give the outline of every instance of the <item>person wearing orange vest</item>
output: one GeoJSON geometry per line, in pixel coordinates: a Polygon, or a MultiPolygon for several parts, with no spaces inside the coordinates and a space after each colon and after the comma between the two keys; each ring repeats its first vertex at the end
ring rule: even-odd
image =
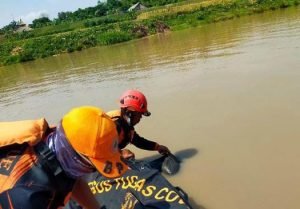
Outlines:
{"type": "Polygon", "coordinates": [[[140,122],[143,115],[147,117],[151,115],[147,108],[147,100],[144,94],[137,90],[127,90],[121,95],[120,100],[120,110],[116,110],[108,112],[107,113],[115,122],[119,136],[119,142],[118,146],[121,151],[123,158],[129,158],[134,157],[134,153],[129,150],[124,148],[130,143],[134,145],[139,148],[146,150],[153,150],[158,151],[161,155],[166,155],[170,153],[170,150],[166,146],[158,144],[159,143],[144,138],[138,135],[134,128],[134,126],[140,122]]]}
{"type": "Polygon", "coordinates": [[[63,117],[59,125],[53,129],[49,127],[47,122],[43,122],[41,126],[34,124],[24,131],[24,125],[23,121],[17,123],[23,129],[22,134],[18,133],[14,123],[10,122],[0,122],[0,209],[56,209],[61,207],[68,200],[70,196],[86,209],[100,209],[100,205],[96,200],[90,189],[81,177],[98,170],[102,175],[110,178],[114,178],[123,174],[127,169],[127,165],[123,163],[118,147],[118,136],[115,124],[101,109],[94,107],[85,106],[74,108],[63,117]],[[8,132],[5,136],[4,132],[8,132]]]}

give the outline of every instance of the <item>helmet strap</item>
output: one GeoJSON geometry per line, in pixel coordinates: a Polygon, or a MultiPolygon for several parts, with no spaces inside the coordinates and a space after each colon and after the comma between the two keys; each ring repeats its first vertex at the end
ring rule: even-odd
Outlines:
{"type": "Polygon", "coordinates": [[[126,122],[127,122],[130,127],[131,125],[131,118],[127,116],[126,117],[126,122]]]}
{"type": "Polygon", "coordinates": [[[129,126],[133,125],[132,124],[132,112],[126,109],[125,112],[124,116],[125,114],[125,119],[129,126]]]}

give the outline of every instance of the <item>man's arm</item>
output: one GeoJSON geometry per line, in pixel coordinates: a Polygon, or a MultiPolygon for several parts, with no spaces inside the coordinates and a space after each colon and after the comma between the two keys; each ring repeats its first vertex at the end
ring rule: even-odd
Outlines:
{"type": "Polygon", "coordinates": [[[100,205],[97,201],[86,182],[82,179],[78,179],[75,184],[72,193],[72,198],[78,203],[85,209],[101,209],[100,205]]]}
{"type": "Polygon", "coordinates": [[[155,142],[144,138],[140,136],[139,136],[135,131],[131,140],[131,143],[137,147],[141,149],[148,150],[156,150],[156,148],[158,144],[155,142]]]}

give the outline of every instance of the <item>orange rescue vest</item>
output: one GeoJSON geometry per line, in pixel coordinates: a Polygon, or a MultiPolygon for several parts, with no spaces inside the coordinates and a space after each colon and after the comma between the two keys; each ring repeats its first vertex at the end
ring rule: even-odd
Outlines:
{"type": "MultiPolygon", "coordinates": [[[[15,144],[22,144],[27,143],[31,146],[35,145],[42,140],[48,128],[48,122],[43,118],[38,120],[31,120],[11,122],[0,122],[0,148],[3,147],[15,144]]],[[[2,156],[0,159],[0,193],[8,189],[12,188],[20,176],[21,176],[31,168],[33,163],[37,161],[37,157],[34,155],[32,155],[33,150],[29,149],[18,159],[16,153],[8,152],[6,156],[2,156]],[[13,175],[16,178],[12,178],[13,175]]]]}
{"type": "Polygon", "coordinates": [[[33,120],[10,122],[0,122],[0,209],[20,208],[24,208],[55,209],[63,204],[65,199],[70,192],[75,182],[74,180],[66,176],[54,154],[43,141],[49,129],[47,121],[43,118],[38,120],[33,120]]]}
{"type": "MultiPolygon", "coordinates": [[[[133,130],[130,131],[130,133],[127,133],[127,136],[123,128],[121,126],[119,130],[118,128],[119,141],[118,141],[120,145],[124,139],[128,137],[128,141],[131,141],[135,133],[135,131],[133,130]]],[[[121,111],[119,110],[112,110],[114,111],[110,111],[106,113],[111,119],[115,121],[120,119],[121,117],[121,111]]]]}

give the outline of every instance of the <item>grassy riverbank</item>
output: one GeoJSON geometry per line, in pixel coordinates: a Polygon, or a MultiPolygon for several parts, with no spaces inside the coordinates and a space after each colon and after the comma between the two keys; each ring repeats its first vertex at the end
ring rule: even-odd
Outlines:
{"type": "Polygon", "coordinates": [[[54,55],[76,51],[91,47],[102,45],[108,45],[127,41],[162,32],[166,30],[177,30],[190,27],[194,27],[206,24],[258,13],[270,10],[281,9],[292,6],[299,6],[300,0],[210,0],[206,1],[200,0],[192,0],[161,7],[152,8],[139,13],[131,13],[107,16],[69,23],[48,26],[36,29],[32,31],[15,34],[8,36],[0,36],[0,65],[4,65],[38,59],[54,55]]]}

